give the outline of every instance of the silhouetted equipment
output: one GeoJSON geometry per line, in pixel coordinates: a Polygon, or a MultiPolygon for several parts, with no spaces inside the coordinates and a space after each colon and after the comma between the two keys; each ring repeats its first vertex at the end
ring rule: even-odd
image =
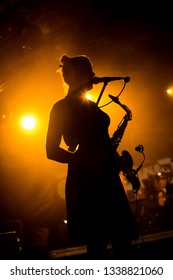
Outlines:
{"type": "Polygon", "coordinates": [[[95,77],[97,76],[93,77],[93,84],[103,83],[107,83],[118,80],[124,80],[126,83],[130,81],[130,77],[126,76],[128,77],[95,77]]]}
{"type": "MultiPolygon", "coordinates": [[[[139,167],[137,169],[133,169],[133,160],[130,154],[127,150],[122,151],[122,155],[121,153],[119,160],[120,168],[124,175],[131,184],[132,186],[132,192],[137,193],[140,187],[140,182],[138,176],[138,172],[141,168],[145,160],[145,156],[143,152],[145,148],[141,145],[140,145],[135,148],[135,150],[143,154],[143,160],[139,167]]],[[[118,126],[111,139],[112,148],[113,147],[116,151],[124,135],[125,130],[129,121],[132,120],[132,113],[130,109],[124,104],[123,104],[119,101],[119,97],[120,93],[118,96],[113,96],[109,94],[109,96],[112,100],[114,102],[119,105],[124,109],[126,113],[118,126]]],[[[125,79],[123,83],[126,83],[125,79]]],[[[129,81],[128,78],[127,81],[129,81]]]]}
{"type": "MultiPolygon", "coordinates": [[[[116,130],[111,138],[111,148],[115,151],[116,151],[124,135],[125,130],[129,121],[132,120],[132,113],[130,109],[124,104],[121,103],[119,99],[120,94],[122,93],[125,87],[126,83],[130,81],[130,77],[129,76],[125,77],[94,77],[93,80],[93,84],[97,84],[98,83],[103,82],[104,84],[99,95],[98,99],[96,103],[98,105],[102,95],[108,83],[112,81],[119,80],[123,80],[124,84],[119,94],[116,96],[109,94],[110,99],[111,97],[111,102],[99,107],[103,107],[113,102],[114,102],[124,109],[126,113],[121,121],[118,126],[116,130]]],[[[132,192],[137,193],[140,187],[140,182],[138,176],[138,172],[141,168],[145,160],[144,149],[143,145],[139,145],[134,149],[139,152],[143,154],[143,160],[139,167],[137,169],[133,169],[133,160],[129,152],[125,150],[122,153],[119,158],[119,162],[120,168],[124,175],[131,184],[132,186],[132,192]]]]}
{"type": "Polygon", "coordinates": [[[23,245],[23,235],[22,233],[23,229],[23,225],[21,221],[22,220],[11,220],[9,221],[5,221],[0,223],[0,258],[1,260],[10,259],[21,259],[24,252],[22,251],[24,250],[23,245]]]}

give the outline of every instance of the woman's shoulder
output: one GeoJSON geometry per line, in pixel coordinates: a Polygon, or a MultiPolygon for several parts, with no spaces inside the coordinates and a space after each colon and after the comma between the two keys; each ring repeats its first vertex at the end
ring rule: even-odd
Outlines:
{"type": "Polygon", "coordinates": [[[66,101],[65,98],[59,100],[53,104],[53,108],[56,109],[57,107],[57,109],[62,107],[66,105],[66,101]]]}
{"type": "Polygon", "coordinates": [[[61,99],[59,100],[55,103],[53,105],[51,109],[51,114],[55,115],[60,114],[62,114],[65,110],[66,107],[64,99],[61,99]]]}

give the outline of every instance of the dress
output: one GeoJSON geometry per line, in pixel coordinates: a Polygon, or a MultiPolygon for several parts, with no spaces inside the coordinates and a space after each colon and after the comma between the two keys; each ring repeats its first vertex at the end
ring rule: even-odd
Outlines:
{"type": "Polygon", "coordinates": [[[58,131],[62,133],[65,142],[70,150],[74,150],[77,145],[79,145],[77,150],[76,157],[73,161],[68,164],[68,169],[65,188],[67,216],[67,225],[69,238],[72,242],[79,243],[84,243],[90,240],[99,238],[102,240],[109,241],[113,238],[125,238],[133,240],[138,238],[137,226],[125,192],[119,176],[119,171],[116,157],[112,154],[107,156],[103,156],[105,151],[110,145],[110,137],[108,133],[108,129],[110,122],[109,116],[104,112],[92,101],[79,97],[75,97],[68,94],[65,98],[54,104],[51,113],[51,118],[54,119],[54,125],[58,131]]]}

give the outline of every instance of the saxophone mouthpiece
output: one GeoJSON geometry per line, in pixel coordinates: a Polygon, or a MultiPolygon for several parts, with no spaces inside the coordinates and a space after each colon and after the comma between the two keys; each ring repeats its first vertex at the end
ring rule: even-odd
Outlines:
{"type": "Polygon", "coordinates": [[[119,101],[119,100],[117,96],[114,96],[110,94],[108,95],[112,100],[113,101],[116,103],[120,102],[119,101]]]}

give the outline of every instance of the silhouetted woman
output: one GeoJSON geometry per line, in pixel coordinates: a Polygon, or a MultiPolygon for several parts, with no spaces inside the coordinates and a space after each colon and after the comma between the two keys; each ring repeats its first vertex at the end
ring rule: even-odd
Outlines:
{"type": "Polygon", "coordinates": [[[127,253],[132,240],[136,239],[138,235],[134,218],[125,192],[119,176],[118,153],[110,151],[110,137],[108,133],[108,129],[110,122],[109,116],[94,103],[86,98],[86,93],[93,88],[93,77],[95,76],[89,58],[83,55],[74,57],[70,57],[63,55],[60,60],[61,61],[62,75],[66,84],[69,86],[67,94],[65,97],[54,104],[50,114],[47,136],[46,149],[48,158],[55,161],[68,164],[68,169],[65,192],[66,196],[67,225],[69,240],[74,244],[87,244],[88,259],[107,259],[107,243],[112,242],[113,251],[112,258],[123,259],[127,259],[127,253]],[[66,150],[60,147],[62,138],[63,138],[67,146],[66,150]]]}

